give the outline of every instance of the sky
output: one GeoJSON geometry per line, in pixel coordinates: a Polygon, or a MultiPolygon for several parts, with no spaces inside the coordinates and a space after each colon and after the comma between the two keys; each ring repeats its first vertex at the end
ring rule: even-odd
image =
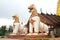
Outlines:
{"type": "Polygon", "coordinates": [[[39,14],[40,12],[40,8],[42,8],[42,11],[46,14],[47,11],[49,14],[53,13],[51,14],[56,14],[57,4],[58,0],[0,0],[0,25],[9,25],[13,22],[12,20],[12,16],[15,12],[16,13],[19,15],[20,21],[21,21],[26,24],[30,16],[30,12],[29,14],[28,10],[29,12],[28,7],[30,4],[34,4],[39,14]],[[1,23],[2,23],[3,24],[1,24],[1,23]]]}

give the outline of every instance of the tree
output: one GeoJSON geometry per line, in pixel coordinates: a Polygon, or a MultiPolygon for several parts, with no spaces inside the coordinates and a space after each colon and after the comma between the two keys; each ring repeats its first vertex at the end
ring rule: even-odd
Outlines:
{"type": "Polygon", "coordinates": [[[0,29],[0,36],[4,36],[6,34],[7,30],[6,31],[6,26],[2,26],[0,29]]]}
{"type": "Polygon", "coordinates": [[[9,33],[13,32],[13,27],[11,25],[8,30],[8,34],[9,33]]]}

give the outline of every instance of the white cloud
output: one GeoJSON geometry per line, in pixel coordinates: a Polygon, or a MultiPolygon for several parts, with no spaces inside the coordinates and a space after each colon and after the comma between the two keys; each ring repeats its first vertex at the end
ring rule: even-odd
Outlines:
{"type": "MultiPolygon", "coordinates": [[[[11,15],[14,13],[15,13],[15,12],[18,13],[21,21],[23,21],[24,23],[27,23],[28,20],[30,16],[29,12],[28,12],[28,7],[30,4],[35,4],[36,8],[37,8],[39,14],[40,13],[40,8],[42,8],[42,9],[44,13],[48,12],[50,14],[50,11],[52,14],[56,14],[56,7],[57,7],[57,2],[58,0],[0,0],[0,7],[1,9],[0,9],[0,17],[3,17],[3,18],[6,17],[6,18],[11,18],[11,15]]],[[[7,19],[5,20],[5,19],[0,19],[1,22],[0,23],[2,25],[2,24],[6,24],[7,25],[7,24],[9,25],[10,24],[10,20],[7,19]],[[8,20],[8,21],[7,20],[8,20]]],[[[12,21],[11,22],[12,22],[12,21]]]]}
{"type": "Polygon", "coordinates": [[[13,20],[11,19],[0,18],[0,26],[4,25],[9,26],[9,25],[13,25],[13,20]]]}

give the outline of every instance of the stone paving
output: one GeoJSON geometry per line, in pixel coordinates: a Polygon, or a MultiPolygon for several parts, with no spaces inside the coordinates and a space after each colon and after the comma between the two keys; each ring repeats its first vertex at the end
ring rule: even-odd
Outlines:
{"type": "Polygon", "coordinates": [[[5,38],[0,38],[0,40],[24,40],[22,39],[17,39],[5,38]]]}
{"type": "MultiPolygon", "coordinates": [[[[0,38],[0,40],[24,40],[22,39],[17,39],[5,38],[0,38]]],[[[60,38],[50,38],[47,40],[60,40],[60,38]]]]}

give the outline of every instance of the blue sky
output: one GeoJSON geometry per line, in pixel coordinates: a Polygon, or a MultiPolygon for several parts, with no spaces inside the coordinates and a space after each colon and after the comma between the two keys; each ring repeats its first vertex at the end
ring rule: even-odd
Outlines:
{"type": "MultiPolygon", "coordinates": [[[[38,11],[38,13],[40,13],[40,9],[41,7],[44,13],[48,12],[50,14],[51,13],[56,14],[56,12],[57,4],[58,0],[0,0],[0,19],[2,19],[2,18],[7,20],[8,19],[12,19],[12,14],[17,13],[19,16],[20,20],[24,22],[25,23],[27,23],[28,19],[29,19],[30,15],[28,11],[29,11],[28,8],[29,5],[31,4],[35,4],[36,8],[38,11]]],[[[3,19],[3,21],[4,21],[4,20],[3,19]]]]}

